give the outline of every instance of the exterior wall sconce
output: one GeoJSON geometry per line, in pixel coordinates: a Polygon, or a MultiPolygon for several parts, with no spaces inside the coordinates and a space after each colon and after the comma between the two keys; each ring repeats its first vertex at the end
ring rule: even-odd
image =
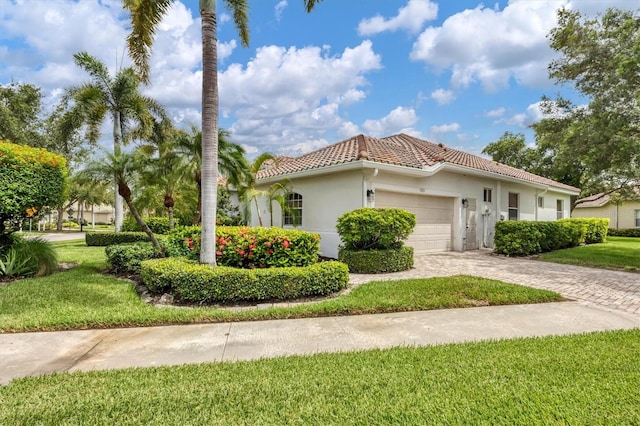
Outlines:
{"type": "Polygon", "coordinates": [[[462,200],[462,205],[465,209],[466,208],[469,206],[469,202],[468,199],[464,198],[462,200]]]}
{"type": "Polygon", "coordinates": [[[370,189],[369,188],[366,192],[367,200],[369,202],[374,202],[375,198],[375,194],[374,190],[370,189]]]}

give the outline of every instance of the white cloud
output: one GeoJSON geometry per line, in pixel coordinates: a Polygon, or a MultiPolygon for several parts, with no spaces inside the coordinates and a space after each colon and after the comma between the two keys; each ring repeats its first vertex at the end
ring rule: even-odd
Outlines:
{"type": "Polygon", "coordinates": [[[348,121],[344,121],[338,128],[336,132],[338,137],[342,139],[345,139],[350,137],[361,133],[359,127],[354,123],[348,121]]]}
{"type": "Polygon", "coordinates": [[[500,107],[493,110],[487,111],[485,114],[487,117],[494,118],[503,116],[506,111],[507,110],[503,107],[500,107]]]}
{"type": "Polygon", "coordinates": [[[445,133],[449,133],[458,132],[460,129],[460,124],[455,122],[452,123],[439,125],[435,125],[430,127],[430,135],[434,136],[436,135],[440,135],[445,133]]]}
{"type": "Polygon", "coordinates": [[[556,23],[556,9],[564,5],[567,1],[511,1],[503,10],[487,8],[482,5],[453,15],[446,19],[441,27],[431,27],[422,32],[415,42],[410,56],[413,60],[422,61],[437,70],[447,69],[451,70],[451,84],[455,87],[465,87],[475,82],[480,82],[486,91],[493,92],[508,87],[510,78],[514,78],[521,84],[532,86],[548,85],[546,66],[554,55],[545,36],[556,23]]]}
{"type": "Polygon", "coordinates": [[[442,89],[438,89],[431,93],[431,98],[435,100],[439,105],[443,105],[451,103],[455,99],[455,95],[453,91],[442,89]]]}
{"type": "Polygon", "coordinates": [[[368,36],[377,34],[386,31],[391,31],[404,30],[412,34],[418,33],[426,22],[436,18],[438,11],[438,5],[430,0],[409,0],[406,6],[399,9],[397,16],[390,18],[385,18],[379,15],[361,21],[358,26],[358,33],[362,36],[368,36]]]}
{"type": "Polygon", "coordinates": [[[275,17],[277,21],[280,21],[282,14],[284,10],[288,5],[288,4],[287,0],[281,0],[276,4],[275,9],[275,17]]]}
{"type": "Polygon", "coordinates": [[[379,137],[387,136],[396,133],[403,132],[407,133],[411,130],[411,126],[415,125],[418,121],[417,114],[413,108],[407,108],[399,106],[390,112],[389,114],[382,118],[377,120],[366,120],[362,126],[365,131],[368,135],[379,137]]]}
{"type": "Polygon", "coordinates": [[[281,149],[280,151],[283,155],[292,156],[299,156],[328,146],[329,142],[325,139],[318,139],[316,140],[312,140],[291,145],[281,149]]]}
{"type": "Polygon", "coordinates": [[[548,117],[542,112],[541,107],[542,102],[536,102],[528,106],[524,112],[519,113],[515,114],[510,117],[504,117],[494,121],[494,124],[505,124],[515,126],[522,128],[526,128],[544,118],[548,117]]]}

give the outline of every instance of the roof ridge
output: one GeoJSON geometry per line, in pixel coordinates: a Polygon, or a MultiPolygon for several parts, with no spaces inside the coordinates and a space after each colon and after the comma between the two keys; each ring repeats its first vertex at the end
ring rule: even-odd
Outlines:
{"type": "Polygon", "coordinates": [[[356,136],[356,141],[358,145],[357,150],[357,159],[368,159],[370,158],[370,154],[368,149],[368,145],[364,134],[360,134],[356,136]]]}

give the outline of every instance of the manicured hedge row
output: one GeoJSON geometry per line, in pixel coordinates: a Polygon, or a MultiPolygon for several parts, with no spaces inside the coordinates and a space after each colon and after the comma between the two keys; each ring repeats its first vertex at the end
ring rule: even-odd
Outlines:
{"type": "Polygon", "coordinates": [[[373,274],[395,272],[407,270],[412,268],[414,263],[413,247],[403,246],[398,249],[378,250],[349,250],[342,247],[339,250],[338,257],[339,261],[344,262],[348,267],[350,272],[355,273],[373,274]]]}
{"type": "Polygon", "coordinates": [[[617,229],[613,228],[609,228],[608,231],[608,235],[614,236],[627,237],[640,237],[640,228],[621,228],[617,229]]]}
{"type": "Polygon", "coordinates": [[[602,243],[606,239],[609,220],[600,218],[573,218],[569,219],[563,219],[553,222],[503,221],[496,223],[496,230],[494,240],[495,247],[494,251],[498,253],[515,256],[523,256],[572,247],[582,244],[602,243]]]}
{"type": "Polygon", "coordinates": [[[586,225],[586,231],[584,244],[590,244],[601,243],[606,240],[609,224],[609,219],[605,218],[569,218],[560,220],[557,222],[565,222],[586,225]]]}
{"type": "Polygon", "coordinates": [[[87,232],[85,236],[85,241],[88,246],[105,246],[117,244],[130,243],[136,242],[149,241],[148,236],[142,232],[99,232],[91,233],[87,232]]]}
{"type": "MultiPolygon", "coordinates": [[[[217,226],[216,231],[216,247],[217,263],[222,266],[242,268],[262,268],[300,266],[307,266],[316,263],[318,259],[320,235],[303,231],[278,228],[265,228],[233,227],[217,226]]],[[[192,260],[199,260],[200,252],[201,228],[196,226],[176,228],[168,234],[167,247],[167,255],[171,257],[186,257],[192,260]]]]}
{"type": "Polygon", "coordinates": [[[143,281],[150,291],[157,293],[170,291],[181,301],[193,303],[211,303],[241,301],[282,300],[310,296],[327,295],[347,287],[349,279],[347,266],[342,263],[333,261],[317,263],[306,267],[297,267],[258,269],[242,269],[219,266],[213,267],[196,263],[183,258],[167,258],[142,261],[141,272],[143,281]]]}
{"type": "Polygon", "coordinates": [[[105,248],[106,257],[112,271],[116,273],[139,273],[142,261],[150,259],[164,257],[164,255],[156,250],[150,242],[137,242],[122,244],[110,245],[105,248]]]}
{"type": "MultiPolygon", "coordinates": [[[[147,224],[151,231],[155,234],[166,234],[170,231],[169,226],[169,217],[164,217],[150,216],[148,217],[143,217],[144,222],[147,224]]],[[[129,232],[142,232],[141,228],[137,222],[134,217],[127,217],[122,226],[122,231],[129,232]]],[[[176,227],[179,223],[179,219],[174,217],[174,224],[176,227]]]]}
{"type": "Polygon", "coordinates": [[[399,208],[361,208],[344,213],[338,218],[336,227],[345,248],[351,250],[384,250],[392,248],[399,248],[412,232],[416,224],[415,214],[399,208]]]}

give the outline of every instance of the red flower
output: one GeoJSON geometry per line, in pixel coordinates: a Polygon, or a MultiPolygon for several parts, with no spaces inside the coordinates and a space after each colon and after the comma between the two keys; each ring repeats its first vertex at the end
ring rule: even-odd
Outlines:
{"type": "Polygon", "coordinates": [[[289,247],[289,241],[285,239],[282,244],[285,249],[289,247]]]}
{"type": "Polygon", "coordinates": [[[271,247],[271,242],[267,241],[266,243],[265,241],[265,246],[267,247],[271,247]]]}
{"type": "Polygon", "coordinates": [[[217,251],[216,254],[218,256],[222,256],[222,252],[221,251],[217,251]]]}
{"type": "Polygon", "coordinates": [[[237,252],[239,255],[244,256],[245,252],[244,250],[240,249],[238,249],[237,252]]]}

